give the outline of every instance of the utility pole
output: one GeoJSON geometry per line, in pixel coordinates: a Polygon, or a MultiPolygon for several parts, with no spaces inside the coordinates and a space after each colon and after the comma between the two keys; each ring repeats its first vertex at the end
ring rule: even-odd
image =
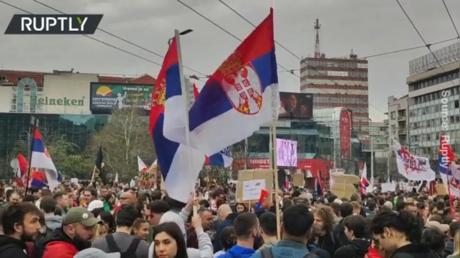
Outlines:
{"type": "Polygon", "coordinates": [[[391,150],[392,149],[388,148],[387,153],[387,182],[390,182],[390,162],[391,150]]]}
{"type": "Polygon", "coordinates": [[[373,188],[374,186],[374,151],[373,146],[372,137],[370,137],[370,141],[371,157],[371,184],[373,188]]]}

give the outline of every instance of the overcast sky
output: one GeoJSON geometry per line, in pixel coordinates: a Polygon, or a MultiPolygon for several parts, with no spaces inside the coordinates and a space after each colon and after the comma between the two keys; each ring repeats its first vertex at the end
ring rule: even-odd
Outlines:
{"type": "MultiPolygon", "coordinates": [[[[351,49],[360,57],[423,45],[421,40],[403,13],[395,0],[381,0],[377,1],[361,0],[277,0],[275,4],[275,39],[298,56],[313,55],[315,38],[313,23],[317,17],[321,24],[321,50],[328,57],[337,57],[349,55],[351,49]]],[[[220,63],[239,45],[238,41],[175,0],[133,0],[129,1],[93,0],[64,1],[59,0],[41,0],[45,3],[66,13],[79,14],[105,14],[99,27],[157,53],[164,55],[167,48],[167,41],[173,34],[174,29],[194,29],[193,33],[183,37],[182,42],[184,64],[204,74],[211,74],[220,63]]],[[[0,39],[0,63],[4,69],[43,71],[74,69],[81,72],[123,75],[138,75],[146,73],[156,77],[160,67],[139,58],[134,57],[82,36],[14,36],[1,34],[0,39]]],[[[378,121],[385,117],[381,111],[387,112],[387,97],[391,95],[399,97],[407,93],[405,80],[408,75],[408,61],[428,53],[426,48],[369,59],[369,96],[371,120],[378,121]]],[[[403,6],[427,42],[431,43],[455,37],[456,33],[441,0],[400,0],[403,6]]],[[[187,4],[241,39],[245,38],[254,28],[217,0],[182,0],[187,4]]],[[[226,0],[225,2],[253,23],[258,24],[269,12],[270,0],[226,0]]],[[[162,59],[150,53],[98,31],[94,37],[161,64],[162,59]]],[[[31,0],[2,0],[36,14],[54,14],[55,12],[31,0]]],[[[298,77],[282,71],[279,75],[281,91],[296,92],[300,90],[298,77]]],[[[277,46],[277,62],[288,69],[299,69],[299,59],[277,46]]],[[[4,32],[12,16],[23,12],[0,3],[0,26],[4,32]]],[[[445,0],[458,29],[460,29],[460,0],[445,0]]],[[[456,42],[432,46],[434,50],[456,42]]],[[[197,74],[186,69],[188,75],[197,74]]]]}

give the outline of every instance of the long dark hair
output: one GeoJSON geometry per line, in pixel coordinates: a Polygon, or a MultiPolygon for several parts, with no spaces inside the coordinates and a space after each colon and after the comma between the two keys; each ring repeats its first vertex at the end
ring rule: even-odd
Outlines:
{"type": "Polygon", "coordinates": [[[397,231],[402,233],[406,235],[406,240],[412,243],[417,244],[421,242],[422,226],[419,219],[413,214],[407,211],[402,210],[398,213],[391,211],[385,211],[377,214],[372,221],[371,228],[371,232],[374,234],[381,234],[384,232],[384,228],[392,228],[397,231]]]}
{"type": "MultiPolygon", "coordinates": [[[[172,222],[166,222],[161,224],[160,224],[154,228],[154,232],[153,239],[160,233],[164,232],[176,240],[177,250],[176,258],[188,258],[187,251],[187,249],[184,237],[179,227],[176,223],[172,222]]],[[[154,250],[153,258],[157,258],[156,252],[154,250]]]]}

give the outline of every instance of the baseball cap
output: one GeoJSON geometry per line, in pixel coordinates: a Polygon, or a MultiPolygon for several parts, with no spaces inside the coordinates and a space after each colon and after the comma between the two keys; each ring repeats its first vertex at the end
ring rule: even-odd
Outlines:
{"type": "Polygon", "coordinates": [[[230,194],[228,199],[230,200],[228,201],[232,201],[236,200],[236,198],[235,194],[230,194]]]}
{"type": "Polygon", "coordinates": [[[79,223],[86,227],[91,227],[95,225],[101,221],[101,220],[95,218],[93,214],[86,209],[82,207],[75,207],[70,209],[66,215],[64,216],[62,224],[64,225],[68,225],[74,223],[79,223]]]}
{"type": "Polygon", "coordinates": [[[77,253],[74,257],[75,258],[120,258],[122,254],[118,253],[106,253],[99,249],[95,248],[87,248],[89,249],[85,249],[77,253]]]}
{"type": "Polygon", "coordinates": [[[104,203],[100,200],[94,200],[90,202],[88,206],[88,211],[92,211],[99,208],[104,208],[104,203]]]}
{"type": "Polygon", "coordinates": [[[438,229],[442,232],[444,233],[448,231],[450,227],[446,224],[442,224],[436,221],[427,221],[425,225],[426,228],[433,228],[438,229]]]}

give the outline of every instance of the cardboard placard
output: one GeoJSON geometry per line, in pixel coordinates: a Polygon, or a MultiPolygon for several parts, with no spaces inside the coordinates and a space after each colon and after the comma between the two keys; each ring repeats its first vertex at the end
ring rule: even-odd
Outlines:
{"type": "Polygon", "coordinates": [[[302,173],[295,173],[293,174],[292,175],[292,182],[293,186],[298,187],[304,187],[305,185],[304,174],[302,173]]]}
{"type": "Polygon", "coordinates": [[[448,194],[448,190],[447,192],[445,185],[442,183],[438,183],[436,186],[437,195],[446,195],[448,194]]]}
{"type": "Polygon", "coordinates": [[[331,176],[334,183],[340,183],[355,184],[359,184],[360,180],[360,179],[358,176],[354,175],[339,173],[332,173],[331,176]]]}
{"type": "Polygon", "coordinates": [[[357,192],[357,190],[354,184],[359,184],[360,180],[359,176],[346,174],[343,173],[340,172],[336,173],[332,173],[331,175],[333,183],[331,187],[331,192],[338,196],[340,198],[345,198],[350,199],[351,195],[357,192]]]}
{"type": "Polygon", "coordinates": [[[238,173],[238,177],[236,194],[236,198],[237,202],[258,202],[259,198],[251,200],[247,200],[243,201],[243,190],[244,182],[255,180],[265,180],[265,190],[269,193],[266,198],[271,201],[271,196],[273,185],[273,170],[265,169],[255,169],[253,170],[240,170],[238,173]]]}
{"type": "Polygon", "coordinates": [[[357,192],[357,190],[353,184],[338,183],[334,183],[331,190],[338,198],[345,198],[350,199],[351,195],[357,192]]]}

